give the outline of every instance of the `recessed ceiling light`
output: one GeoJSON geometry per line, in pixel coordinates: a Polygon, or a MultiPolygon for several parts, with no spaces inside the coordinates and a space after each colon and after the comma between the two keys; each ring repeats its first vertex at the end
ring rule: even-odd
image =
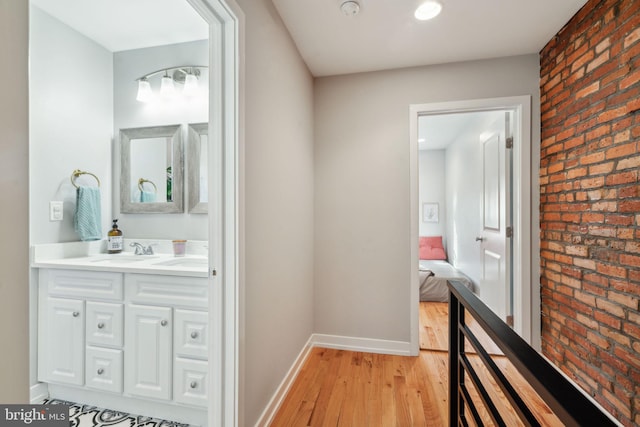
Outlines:
{"type": "Polygon", "coordinates": [[[414,14],[415,18],[423,21],[432,19],[439,15],[442,9],[442,4],[435,0],[427,0],[419,6],[416,10],[414,14]]]}
{"type": "Polygon", "coordinates": [[[342,2],[340,8],[344,15],[349,16],[354,16],[358,14],[360,9],[360,6],[358,2],[353,0],[347,0],[342,2]]]}

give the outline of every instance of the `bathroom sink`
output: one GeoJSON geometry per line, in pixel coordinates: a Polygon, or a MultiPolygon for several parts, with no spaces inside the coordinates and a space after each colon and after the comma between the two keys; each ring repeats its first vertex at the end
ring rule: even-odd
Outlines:
{"type": "Polygon", "coordinates": [[[184,258],[176,258],[168,260],[157,262],[153,265],[164,266],[169,266],[190,268],[208,267],[208,258],[194,258],[186,257],[184,258]]]}
{"type": "Polygon", "coordinates": [[[113,256],[102,257],[91,261],[92,263],[113,264],[124,264],[138,262],[156,258],[158,258],[154,256],[134,255],[111,255],[113,256]]]}

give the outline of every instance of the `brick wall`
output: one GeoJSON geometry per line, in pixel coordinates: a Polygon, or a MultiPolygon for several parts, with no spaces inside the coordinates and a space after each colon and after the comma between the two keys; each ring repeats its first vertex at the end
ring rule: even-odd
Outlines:
{"type": "Polygon", "coordinates": [[[544,354],[575,380],[625,425],[640,425],[640,188],[640,0],[590,0],[541,51],[541,107],[542,129],[540,178],[541,188],[541,254],[542,346],[544,354]]]}

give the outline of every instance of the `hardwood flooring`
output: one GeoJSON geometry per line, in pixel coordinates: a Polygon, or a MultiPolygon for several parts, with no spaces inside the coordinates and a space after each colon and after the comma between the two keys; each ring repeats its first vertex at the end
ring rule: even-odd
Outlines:
{"type": "MultiPolygon", "coordinates": [[[[448,303],[440,302],[420,302],[419,316],[419,345],[421,350],[448,351],[448,303]]],[[[489,354],[496,355],[504,355],[498,347],[474,320],[470,315],[468,321],[469,327],[478,338],[482,345],[489,354]]],[[[468,342],[466,349],[469,353],[475,351],[468,342]]]]}
{"type": "MultiPolygon", "coordinates": [[[[375,354],[323,348],[313,348],[272,422],[270,426],[334,426],[357,427],[430,426],[439,427],[448,425],[448,382],[447,325],[439,318],[438,325],[427,332],[442,349],[424,350],[416,357],[375,354]]],[[[504,356],[494,355],[494,360],[521,395],[543,426],[558,426],[562,425],[530,387],[519,375],[504,356]]],[[[476,355],[468,355],[471,362],[478,367],[479,375],[488,391],[498,402],[497,406],[509,427],[522,425],[508,402],[487,371],[482,368],[476,355]]],[[[480,411],[485,425],[493,425],[485,411],[480,411]]],[[[476,393],[472,392],[473,401],[480,402],[476,393]]],[[[441,306],[435,310],[443,314],[441,306]]]]}

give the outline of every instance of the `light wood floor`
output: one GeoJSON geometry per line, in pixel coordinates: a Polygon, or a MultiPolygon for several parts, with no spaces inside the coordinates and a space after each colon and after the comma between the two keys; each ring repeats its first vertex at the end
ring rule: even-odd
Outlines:
{"type": "MultiPolygon", "coordinates": [[[[416,357],[374,354],[322,348],[313,348],[270,426],[380,426],[384,427],[401,426],[449,426],[447,412],[448,390],[448,356],[445,350],[424,350],[416,357]]],[[[518,390],[543,426],[558,426],[562,425],[519,375],[504,356],[496,355],[494,360],[518,390]]],[[[489,393],[498,400],[498,408],[508,426],[517,426],[521,424],[506,399],[490,377],[489,373],[482,369],[478,357],[470,355],[471,362],[478,367],[479,374],[489,393]]],[[[447,326],[437,339],[440,344],[446,343],[447,326]]],[[[486,425],[492,425],[486,413],[481,412],[486,425]]],[[[474,401],[479,401],[473,392],[474,401]]]]}
{"type": "MultiPolygon", "coordinates": [[[[448,351],[448,303],[444,302],[420,302],[419,316],[419,345],[421,350],[425,350],[448,351]]],[[[467,321],[469,327],[477,337],[484,348],[489,354],[496,355],[503,355],[502,351],[495,344],[475,321],[470,315],[467,321]]],[[[469,352],[475,352],[470,343],[467,343],[466,350],[469,352]]]]}

